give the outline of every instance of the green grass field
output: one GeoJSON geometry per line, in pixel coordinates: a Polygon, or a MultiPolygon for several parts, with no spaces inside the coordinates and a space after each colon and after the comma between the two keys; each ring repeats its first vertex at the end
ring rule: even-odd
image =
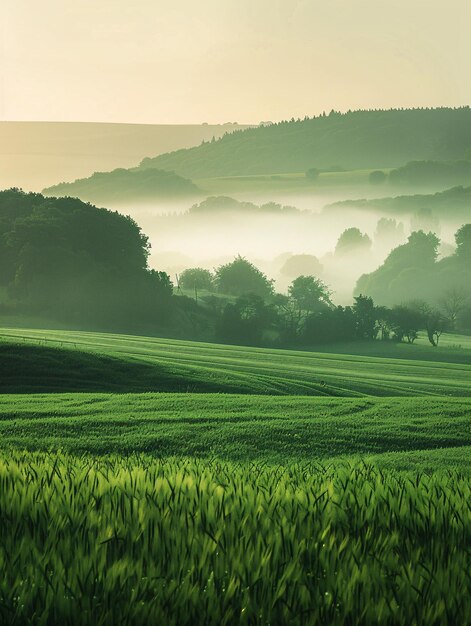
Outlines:
{"type": "Polygon", "coordinates": [[[203,625],[274,624],[326,626],[467,625],[471,611],[471,496],[471,340],[462,336],[444,336],[437,350],[421,342],[413,346],[376,343],[335,346],[324,352],[283,351],[101,333],[5,328],[0,330],[0,552],[0,624],[203,625]]]}
{"type": "Polygon", "coordinates": [[[34,450],[66,450],[71,452],[96,454],[145,452],[163,458],[178,456],[223,459],[233,461],[258,461],[278,464],[363,457],[399,470],[411,468],[429,471],[437,467],[471,473],[471,401],[464,399],[434,398],[328,398],[211,394],[26,394],[0,396],[0,436],[4,447],[34,450]]]}

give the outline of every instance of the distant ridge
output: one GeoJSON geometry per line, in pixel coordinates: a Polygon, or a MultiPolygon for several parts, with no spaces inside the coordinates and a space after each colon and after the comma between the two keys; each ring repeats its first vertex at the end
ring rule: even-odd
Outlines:
{"type": "Polygon", "coordinates": [[[465,158],[471,150],[471,110],[468,106],[459,108],[415,109],[359,111],[344,113],[333,112],[318,117],[287,121],[269,125],[262,125],[226,135],[219,139],[193,148],[183,149],[143,160],[139,168],[156,168],[174,171],[183,176],[196,179],[209,177],[303,172],[310,168],[330,169],[350,169],[399,167],[409,161],[433,159],[440,160],[465,158]]]}
{"type": "Polygon", "coordinates": [[[127,168],[135,166],[145,157],[151,157],[165,152],[198,145],[204,140],[209,141],[233,130],[247,128],[233,124],[209,125],[170,125],[68,122],[0,122],[0,188],[21,187],[27,190],[39,191],[60,181],[69,181],[89,176],[96,171],[110,171],[116,168],[127,168]]]}

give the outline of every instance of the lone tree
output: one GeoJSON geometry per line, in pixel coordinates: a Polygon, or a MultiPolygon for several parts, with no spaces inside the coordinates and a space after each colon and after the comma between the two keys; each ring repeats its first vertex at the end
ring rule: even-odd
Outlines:
{"type": "Polygon", "coordinates": [[[297,306],[301,311],[312,312],[323,308],[326,306],[332,306],[330,297],[332,293],[324,282],[312,276],[298,276],[291,284],[288,290],[289,297],[297,306]]]}
{"type": "Polygon", "coordinates": [[[439,301],[440,308],[448,322],[451,329],[455,329],[456,322],[458,317],[465,307],[468,296],[465,292],[464,289],[455,285],[447,289],[439,301]]]}
{"type": "Polygon", "coordinates": [[[239,296],[249,294],[254,294],[266,299],[274,293],[273,280],[268,279],[266,275],[246,259],[239,255],[231,262],[218,267],[215,273],[215,283],[219,292],[230,295],[239,296]]]}
{"type": "Polygon", "coordinates": [[[421,313],[423,322],[427,335],[429,341],[433,347],[437,347],[441,336],[449,327],[449,322],[443,314],[438,310],[425,302],[418,302],[416,305],[418,311],[421,313]]]}
{"type": "Polygon", "coordinates": [[[401,242],[404,238],[404,227],[402,222],[398,222],[393,218],[387,218],[383,217],[378,220],[374,236],[376,240],[391,242],[401,242]]]}
{"type": "Polygon", "coordinates": [[[369,175],[369,180],[370,184],[376,185],[381,184],[385,182],[387,178],[386,174],[381,170],[374,170],[376,171],[372,171],[369,175]]]}
{"type": "Polygon", "coordinates": [[[403,341],[405,337],[408,343],[412,344],[418,337],[418,332],[422,325],[422,317],[419,311],[403,305],[394,306],[390,313],[391,326],[394,334],[394,338],[398,341],[403,341]]]}
{"type": "Polygon", "coordinates": [[[214,285],[213,276],[209,270],[197,267],[199,268],[188,268],[181,273],[179,283],[183,289],[197,289],[199,290],[204,289],[210,291],[213,289],[214,285]]]}
{"type": "Polygon", "coordinates": [[[367,251],[372,247],[372,242],[370,238],[367,234],[363,234],[358,228],[354,227],[345,230],[340,236],[336,245],[335,254],[338,255],[348,254],[355,251],[367,251]]]}
{"type": "Polygon", "coordinates": [[[311,275],[309,276],[317,275],[321,272],[323,268],[316,256],[308,254],[297,254],[289,257],[282,266],[280,272],[283,275],[293,279],[302,275],[311,275]]]}
{"type": "Polygon", "coordinates": [[[377,313],[372,297],[360,295],[354,298],[353,310],[355,321],[355,329],[357,338],[362,339],[375,339],[377,335],[379,328],[377,324],[377,313]]]}
{"type": "Polygon", "coordinates": [[[316,168],[309,168],[305,173],[306,178],[312,181],[314,181],[318,179],[320,173],[318,169],[316,168]]]}

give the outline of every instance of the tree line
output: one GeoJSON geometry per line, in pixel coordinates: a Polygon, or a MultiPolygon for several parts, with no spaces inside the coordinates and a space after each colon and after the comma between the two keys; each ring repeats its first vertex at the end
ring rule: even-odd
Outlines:
{"type": "MultiPolygon", "coordinates": [[[[378,270],[360,280],[351,306],[336,306],[330,288],[316,275],[299,275],[293,279],[286,294],[276,293],[274,282],[248,260],[240,256],[211,272],[203,268],[187,268],[173,285],[168,274],[148,268],[150,242],[131,218],[70,198],[47,198],[39,194],[14,189],[0,192],[0,315],[28,316],[71,327],[168,335],[241,344],[285,346],[312,346],[343,341],[380,340],[414,342],[420,329],[425,331],[432,345],[438,345],[441,333],[448,329],[471,330],[471,294],[460,283],[467,285],[471,266],[471,224],[463,226],[456,234],[456,254],[437,262],[438,240],[434,234],[413,233],[407,243],[395,249],[378,270]],[[418,299],[420,281],[438,269],[447,272],[446,288],[435,289],[433,298],[418,299]],[[397,284],[414,284],[414,298],[399,297],[385,302],[384,294],[390,294],[395,280],[397,284]]],[[[348,249],[358,233],[347,233],[345,245],[348,249]]]]}
{"type": "Polygon", "coordinates": [[[466,158],[471,145],[471,109],[467,107],[457,108],[351,111],[344,113],[333,111],[326,115],[300,120],[295,119],[238,131],[226,135],[214,142],[157,156],[142,162],[139,168],[155,168],[169,170],[190,178],[262,174],[266,175],[293,172],[305,172],[313,167],[321,170],[332,169],[333,164],[344,169],[361,169],[397,167],[414,160],[457,160],[466,158]]]}
{"type": "Polygon", "coordinates": [[[465,297],[458,292],[447,293],[439,305],[433,306],[424,301],[415,301],[390,307],[375,304],[373,298],[363,294],[355,295],[352,306],[338,306],[333,303],[331,291],[323,281],[313,276],[299,276],[292,281],[286,294],[275,293],[273,281],[246,259],[239,256],[231,262],[220,266],[213,273],[203,268],[188,268],[179,277],[178,287],[188,300],[195,295],[194,303],[199,300],[200,322],[204,312],[210,311],[214,324],[215,338],[220,341],[242,344],[315,345],[362,340],[376,340],[414,343],[421,329],[425,331],[431,345],[437,346],[442,332],[456,328],[459,314],[465,309],[465,297]]]}

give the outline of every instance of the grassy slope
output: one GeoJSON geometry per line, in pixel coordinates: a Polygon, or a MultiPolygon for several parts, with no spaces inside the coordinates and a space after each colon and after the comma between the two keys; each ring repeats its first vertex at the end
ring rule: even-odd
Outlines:
{"type": "MultiPolygon", "coordinates": [[[[69,348],[97,356],[118,359],[123,363],[115,365],[117,369],[129,367],[131,380],[135,366],[147,366],[146,373],[139,389],[123,382],[120,391],[149,390],[172,391],[216,391],[238,393],[337,396],[443,396],[471,397],[471,362],[468,349],[455,350],[462,362],[457,363],[351,355],[262,349],[123,335],[65,331],[2,329],[1,336],[8,341],[24,342],[25,346],[69,348]]],[[[70,375],[64,377],[59,358],[54,366],[49,368],[40,351],[35,351],[39,361],[37,367],[43,374],[41,386],[32,387],[27,368],[17,364],[16,371],[4,366],[0,386],[3,391],[37,390],[75,390],[74,367],[70,367],[70,375]]],[[[423,348],[423,355],[433,360],[436,350],[423,348]]],[[[90,390],[101,389],[95,384],[96,373],[89,377],[90,390]]],[[[86,379],[78,389],[87,390],[86,379]]],[[[14,349],[20,354],[20,345],[14,349]]],[[[6,353],[13,349],[7,346],[6,353]]],[[[27,350],[24,358],[29,359],[27,350]]]]}
{"type": "MultiPolygon", "coordinates": [[[[101,354],[66,348],[8,343],[0,344],[0,392],[6,393],[63,392],[113,392],[117,393],[130,392],[166,391],[181,392],[195,391],[202,392],[221,391],[220,386],[203,380],[193,382],[189,377],[155,363],[148,363],[107,356],[101,354]]],[[[228,384],[226,391],[232,389],[228,384]]]]}

